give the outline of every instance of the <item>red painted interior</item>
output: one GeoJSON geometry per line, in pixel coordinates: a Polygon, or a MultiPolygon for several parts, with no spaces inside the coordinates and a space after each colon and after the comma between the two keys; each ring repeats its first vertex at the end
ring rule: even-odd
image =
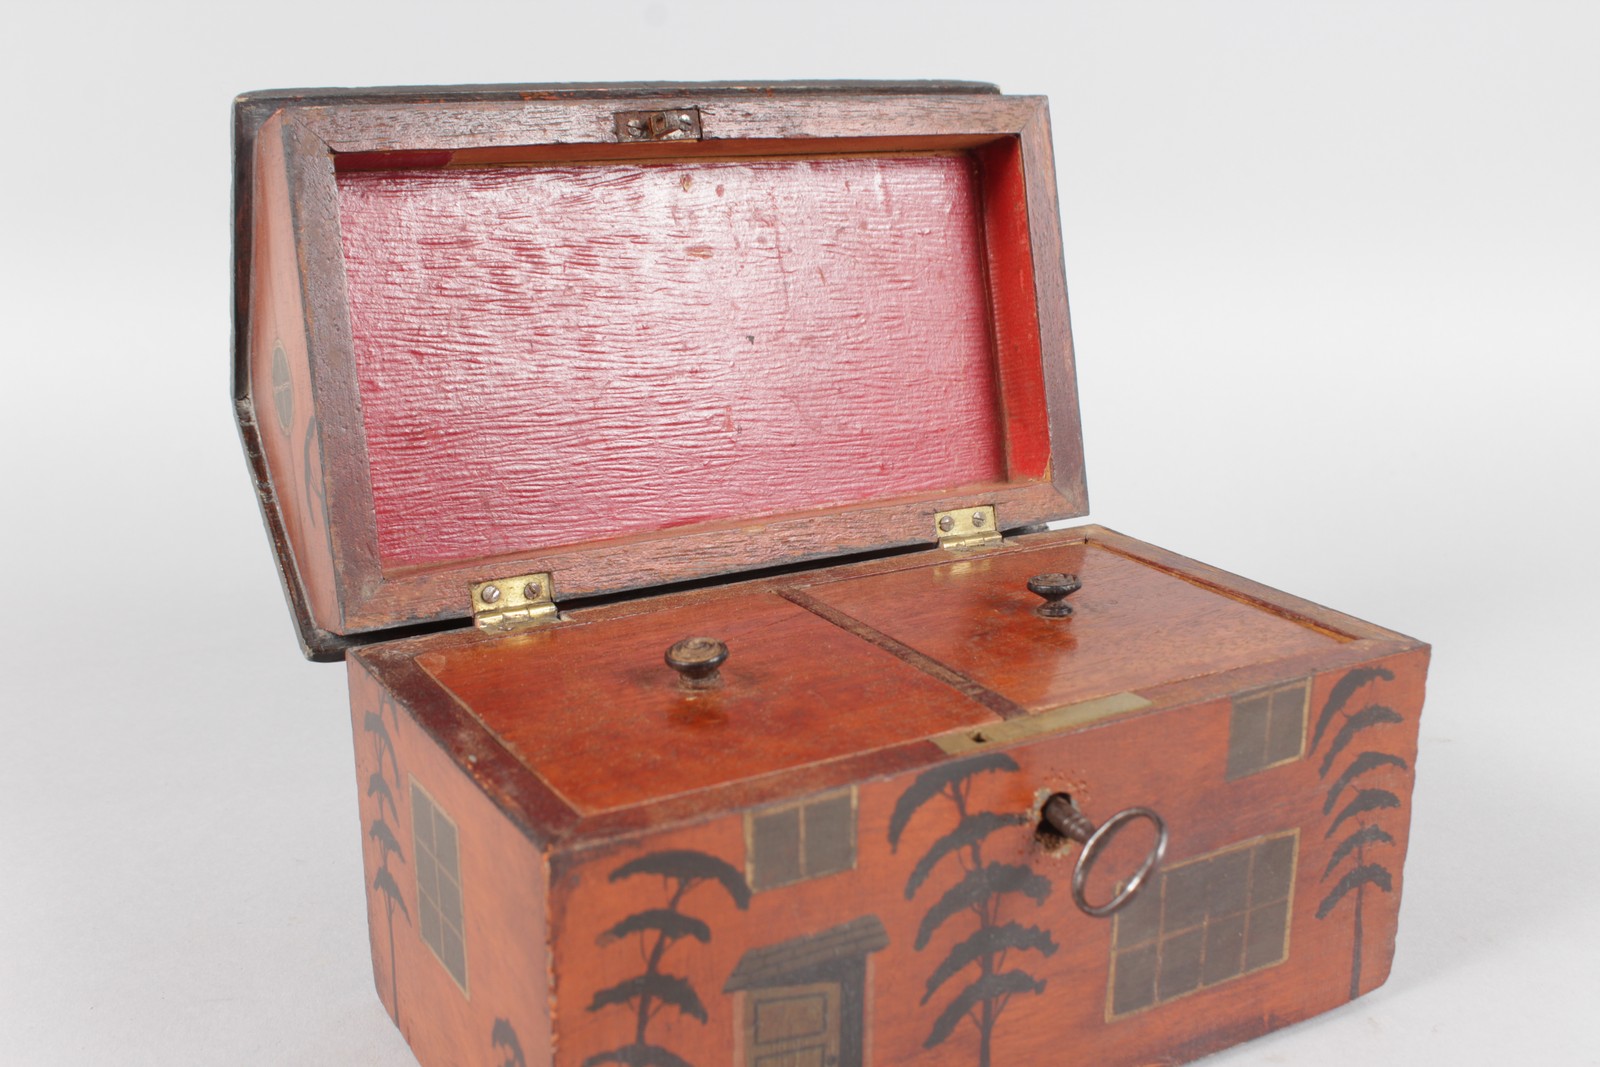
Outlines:
{"type": "Polygon", "coordinates": [[[355,350],[382,564],[395,569],[567,545],[707,521],[742,519],[1045,476],[1049,457],[1020,170],[1013,147],[983,156],[942,155],[593,166],[538,166],[342,171],[337,176],[355,350]],[[990,290],[1010,312],[991,315],[990,290]]]}
{"type": "Polygon", "coordinates": [[[1034,272],[1024,176],[1020,147],[1014,139],[1005,139],[986,146],[978,152],[984,186],[982,204],[987,244],[1001,406],[1006,415],[1007,470],[1012,481],[1049,478],[1051,454],[1034,272]]]}

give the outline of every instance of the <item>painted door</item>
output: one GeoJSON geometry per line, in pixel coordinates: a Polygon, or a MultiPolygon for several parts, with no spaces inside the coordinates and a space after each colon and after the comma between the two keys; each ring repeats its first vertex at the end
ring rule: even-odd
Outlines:
{"type": "Polygon", "coordinates": [[[751,990],[746,997],[746,1067],[837,1067],[839,1060],[841,987],[838,983],[825,982],[803,985],[751,990]]]}

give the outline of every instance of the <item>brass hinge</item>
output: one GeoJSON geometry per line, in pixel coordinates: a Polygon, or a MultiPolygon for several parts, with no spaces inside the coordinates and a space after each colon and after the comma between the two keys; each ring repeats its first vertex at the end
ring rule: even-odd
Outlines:
{"type": "Polygon", "coordinates": [[[968,549],[995,545],[1002,541],[994,506],[984,505],[937,513],[935,517],[935,531],[940,549],[968,549]]]}
{"type": "Polygon", "coordinates": [[[552,575],[548,573],[535,573],[472,584],[471,588],[473,619],[478,629],[490,632],[513,632],[556,620],[558,613],[553,597],[552,575]]]}

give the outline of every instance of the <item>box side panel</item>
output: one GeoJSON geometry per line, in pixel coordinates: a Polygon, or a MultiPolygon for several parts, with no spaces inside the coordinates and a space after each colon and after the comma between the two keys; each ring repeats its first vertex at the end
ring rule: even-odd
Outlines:
{"type": "MultiPolygon", "coordinates": [[[[1392,959],[1426,651],[1416,650],[1358,667],[1284,679],[1269,687],[944,761],[930,769],[875,779],[552,860],[557,1062],[790,1063],[1091,1063],[1106,1066],[1183,1062],[1337,1006],[1383,982],[1392,959]],[[1078,849],[1039,833],[1040,806],[1063,791],[1095,822],[1136,804],[1160,811],[1172,835],[1163,871],[1114,919],[1092,919],[1072,903],[1071,880],[1078,849]]],[[[1135,822],[1107,850],[1087,885],[1091,902],[1107,900],[1155,838],[1135,822]]]]}
{"type": "Polygon", "coordinates": [[[334,632],[343,627],[332,550],[327,486],[324,473],[321,428],[314,404],[305,319],[289,198],[281,116],[266,122],[257,141],[252,202],[253,257],[249,282],[250,327],[245,365],[249,392],[240,400],[243,433],[256,436],[265,469],[255,471],[258,493],[273,537],[289,543],[277,546],[291,596],[307,606],[314,628],[334,632]]]}
{"type": "Polygon", "coordinates": [[[1316,714],[1308,727],[1308,763],[1315,764],[1322,801],[1306,876],[1315,909],[1308,905],[1297,918],[1330,925],[1349,944],[1349,995],[1351,999],[1381,986],[1389,976],[1396,945],[1404,861],[1408,850],[1412,796],[1429,650],[1425,648],[1319,678],[1310,703],[1316,714]]]}
{"type": "Polygon", "coordinates": [[[424,1066],[548,1062],[550,1058],[550,1012],[545,910],[545,858],[361,664],[349,661],[357,775],[374,976],[380,999],[424,1066]]]}

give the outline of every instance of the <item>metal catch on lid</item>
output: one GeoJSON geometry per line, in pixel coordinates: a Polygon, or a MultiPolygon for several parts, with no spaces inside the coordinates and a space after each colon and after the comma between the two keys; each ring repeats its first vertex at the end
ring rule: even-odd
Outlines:
{"type": "Polygon", "coordinates": [[[640,111],[620,112],[615,114],[616,133],[618,142],[651,142],[689,140],[702,140],[703,134],[700,111],[695,106],[654,111],[640,111]]]}

